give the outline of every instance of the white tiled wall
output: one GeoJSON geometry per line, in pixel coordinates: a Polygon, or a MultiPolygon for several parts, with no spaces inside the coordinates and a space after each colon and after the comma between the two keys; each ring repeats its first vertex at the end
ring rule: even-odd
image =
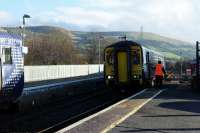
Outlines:
{"type": "MultiPolygon", "coordinates": [[[[37,66],[25,66],[24,69],[25,78],[25,82],[38,81],[44,80],[55,79],[71,77],[87,75],[97,73],[99,72],[99,65],[97,64],[92,65],[88,64],[89,65],[55,65],[37,66]]],[[[100,71],[103,72],[103,64],[101,64],[100,67],[100,71]]]]}

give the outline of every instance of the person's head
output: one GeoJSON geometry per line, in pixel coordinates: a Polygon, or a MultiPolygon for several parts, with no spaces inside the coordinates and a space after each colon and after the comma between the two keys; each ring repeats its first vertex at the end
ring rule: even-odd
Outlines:
{"type": "Polygon", "coordinates": [[[158,60],[158,64],[161,64],[162,63],[161,60],[158,60]]]}

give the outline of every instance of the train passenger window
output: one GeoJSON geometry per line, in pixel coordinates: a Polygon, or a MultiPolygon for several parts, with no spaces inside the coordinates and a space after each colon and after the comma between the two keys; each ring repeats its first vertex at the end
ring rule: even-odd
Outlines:
{"type": "Polygon", "coordinates": [[[113,65],[114,63],[114,56],[112,52],[110,53],[108,53],[106,57],[106,61],[109,65],[113,65]]]}
{"type": "Polygon", "coordinates": [[[11,48],[3,48],[3,64],[12,64],[12,59],[11,48]]]}
{"type": "Polygon", "coordinates": [[[133,64],[140,64],[140,57],[138,51],[133,51],[133,57],[132,55],[133,59],[131,60],[133,60],[133,64]]]}

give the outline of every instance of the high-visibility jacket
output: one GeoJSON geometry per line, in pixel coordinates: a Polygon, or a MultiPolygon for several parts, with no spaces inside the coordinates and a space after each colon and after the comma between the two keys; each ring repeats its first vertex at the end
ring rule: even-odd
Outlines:
{"type": "Polygon", "coordinates": [[[155,71],[155,75],[162,76],[164,75],[164,71],[163,70],[164,68],[162,64],[157,64],[156,67],[155,71]]]}

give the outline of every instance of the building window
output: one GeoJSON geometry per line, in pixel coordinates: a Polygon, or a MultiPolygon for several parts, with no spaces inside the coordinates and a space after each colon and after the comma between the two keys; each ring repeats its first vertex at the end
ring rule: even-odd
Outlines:
{"type": "Polygon", "coordinates": [[[3,55],[4,59],[3,60],[3,64],[12,64],[12,59],[11,48],[3,48],[3,55]]]}

